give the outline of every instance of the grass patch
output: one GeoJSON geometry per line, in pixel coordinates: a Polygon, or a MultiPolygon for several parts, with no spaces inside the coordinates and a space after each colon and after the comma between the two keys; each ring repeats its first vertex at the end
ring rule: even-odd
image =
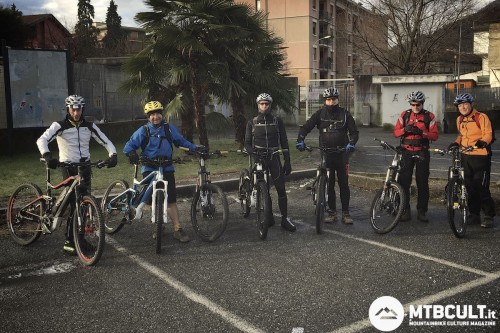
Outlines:
{"type": "MultiPolygon", "coordinates": [[[[0,164],[4,167],[0,168],[0,178],[4,181],[0,189],[0,206],[4,207],[17,186],[22,183],[29,182],[37,184],[43,190],[45,189],[46,173],[44,165],[39,159],[39,151],[17,154],[12,157],[0,156],[0,164]]],[[[93,169],[92,190],[93,194],[101,194],[113,179],[124,179],[131,184],[133,176],[133,166],[128,163],[128,159],[122,152],[125,143],[115,143],[118,154],[118,164],[115,168],[93,169]]],[[[220,175],[221,179],[237,177],[240,171],[248,166],[248,158],[238,153],[231,153],[225,156],[208,160],[207,167],[213,177],[220,175]]],[[[197,158],[175,148],[174,158],[180,157],[184,163],[174,165],[176,172],[176,181],[185,183],[195,182],[199,166],[197,158]]],[[[292,165],[292,169],[315,168],[319,160],[319,154],[303,152],[302,153],[295,149],[295,140],[289,140],[292,165]]],[[[235,150],[239,148],[233,139],[226,138],[222,139],[210,139],[211,150],[235,150]]],[[[91,142],[91,155],[93,161],[107,159],[107,151],[97,143],[91,142]]],[[[51,170],[52,183],[58,183],[61,179],[60,170],[51,170]]],[[[52,148],[53,154],[57,157],[56,148],[52,148]]]]}

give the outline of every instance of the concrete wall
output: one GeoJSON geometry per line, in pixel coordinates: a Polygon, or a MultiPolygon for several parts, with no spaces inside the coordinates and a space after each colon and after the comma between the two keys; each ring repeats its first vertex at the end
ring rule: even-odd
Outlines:
{"type": "Polygon", "coordinates": [[[387,76],[381,77],[379,76],[373,77],[373,83],[381,85],[381,100],[380,98],[381,123],[377,125],[390,124],[394,125],[402,111],[409,109],[409,104],[405,98],[410,92],[418,90],[423,91],[427,99],[423,107],[434,114],[439,122],[443,119],[445,108],[445,83],[453,81],[452,75],[408,75],[406,76],[387,76]]]}

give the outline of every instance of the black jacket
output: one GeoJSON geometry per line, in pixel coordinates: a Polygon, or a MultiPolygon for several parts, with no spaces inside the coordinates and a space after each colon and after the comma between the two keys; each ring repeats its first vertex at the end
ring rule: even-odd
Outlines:
{"type": "Polygon", "coordinates": [[[320,146],[324,146],[333,148],[340,147],[345,147],[348,143],[355,145],[359,138],[359,132],[353,117],[347,110],[336,105],[334,106],[325,106],[312,115],[301,128],[299,131],[298,140],[299,141],[303,140],[314,127],[317,127],[320,132],[320,146]]]}

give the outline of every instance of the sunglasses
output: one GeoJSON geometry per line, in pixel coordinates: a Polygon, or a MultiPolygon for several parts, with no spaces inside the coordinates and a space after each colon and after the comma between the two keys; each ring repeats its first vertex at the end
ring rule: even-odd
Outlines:
{"type": "Polygon", "coordinates": [[[413,108],[413,106],[417,106],[418,107],[422,105],[419,103],[415,104],[411,104],[410,102],[410,104],[413,108]]]}
{"type": "Polygon", "coordinates": [[[259,105],[264,105],[268,106],[269,104],[270,103],[262,102],[264,103],[259,103],[259,105]]]}
{"type": "Polygon", "coordinates": [[[336,99],[337,98],[326,98],[327,102],[328,100],[332,100],[332,101],[336,99]]]}

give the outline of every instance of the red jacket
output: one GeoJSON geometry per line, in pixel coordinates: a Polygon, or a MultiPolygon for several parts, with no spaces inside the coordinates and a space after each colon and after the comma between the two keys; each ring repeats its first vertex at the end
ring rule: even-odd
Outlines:
{"type": "Polygon", "coordinates": [[[439,135],[438,133],[438,129],[434,114],[427,111],[430,118],[429,128],[428,130],[425,124],[425,118],[424,114],[426,110],[422,109],[418,114],[410,111],[410,116],[406,124],[404,123],[407,110],[403,111],[400,115],[394,129],[393,133],[395,137],[402,137],[402,145],[406,150],[413,151],[418,151],[429,148],[429,142],[437,140],[439,135]],[[423,133],[419,135],[411,133],[405,133],[404,126],[412,125],[418,127],[423,133]]]}

